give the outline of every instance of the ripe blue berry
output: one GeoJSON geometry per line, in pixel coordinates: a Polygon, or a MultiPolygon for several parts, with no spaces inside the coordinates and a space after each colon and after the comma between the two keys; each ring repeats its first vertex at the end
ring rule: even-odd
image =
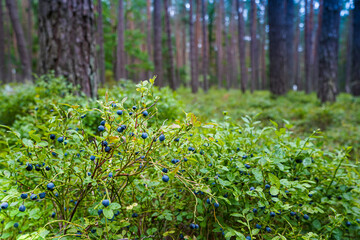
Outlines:
{"type": "Polygon", "coordinates": [[[310,217],[306,214],[304,214],[303,218],[306,220],[310,219],[308,218],[310,217]]]}
{"type": "Polygon", "coordinates": [[[101,209],[98,210],[98,215],[101,215],[103,212],[103,210],[101,209]]]}
{"type": "Polygon", "coordinates": [[[15,222],[13,226],[16,228],[18,228],[19,225],[16,221],[16,224],[15,222]]]}
{"type": "Polygon", "coordinates": [[[215,201],[214,206],[216,208],[220,207],[219,206],[219,203],[216,203],[215,201]]]}
{"type": "Polygon", "coordinates": [[[162,181],[167,182],[169,181],[169,177],[166,175],[165,174],[162,178],[162,181]]]}
{"type": "Polygon", "coordinates": [[[62,143],[64,140],[64,138],[62,137],[60,137],[56,140],[60,143],[62,143]]]}
{"type": "Polygon", "coordinates": [[[45,168],[48,172],[50,169],[50,167],[48,166],[45,168]]]}
{"type": "Polygon", "coordinates": [[[19,207],[19,211],[24,212],[26,208],[24,205],[22,205],[19,207]]]}
{"type": "Polygon", "coordinates": [[[255,188],[253,187],[251,187],[250,190],[251,191],[255,190],[255,188]]]}
{"type": "Polygon", "coordinates": [[[248,170],[251,166],[249,164],[245,164],[245,166],[248,170]]]}
{"type": "Polygon", "coordinates": [[[105,152],[110,152],[111,148],[108,146],[105,147],[105,152]]]}
{"type": "Polygon", "coordinates": [[[296,212],[291,211],[290,214],[291,216],[295,216],[296,214],[296,212]]]}
{"type": "Polygon", "coordinates": [[[138,217],[138,214],[137,213],[133,213],[132,216],[133,217],[138,217]]]}
{"type": "Polygon", "coordinates": [[[100,125],[105,126],[106,121],[104,120],[100,122],[100,125]]]}
{"type": "Polygon", "coordinates": [[[8,203],[7,202],[3,202],[3,204],[2,202],[0,206],[1,208],[2,209],[7,209],[8,207],[8,203]]]}
{"type": "Polygon", "coordinates": [[[179,142],[179,140],[181,139],[177,138],[173,141],[178,142],[179,142]]]}
{"type": "Polygon", "coordinates": [[[26,169],[27,171],[31,171],[33,169],[33,165],[29,163],[26,164],[26,169]]]}
{"type": "Polygon", "coordinates": [[[247,235],[246,240],[251,240],[251,238],[252,237],[248,236],[247,235]]]}
{"type": "Polygon", "coordinates": [[[138,108],[135,106],[133,106],[132,109],[135,110],[138,108]]]}
{"type": "Polygon", "coordinates": [[[113,177],[113,173],[111,173],[113,172],[109,173],[109,177],[112,178],[113,177]]]}
{"type": "Polygon", "coordinates": [[[37,199],[37,195],[35,194],[31,194],[30,199],[32,200],[36,200],[37,199]]]}
{"type": "Polygon", "coordinates": [[[26,199],[28,195],[29,194],[23,193],[22,192],[21,197],[22,199],[26,199]]]}
{"type": "Polygon", "coordinates": [[[105,207],[109,206],[110,202],[108,199],[106,199],[102,201],[103,206],[105,207]]]}
{"type": "Polygon", "coordinates": [[[269,232],[271,232],[271,228],[270,227],[266,227],[266,231],[269,232]]]}
{"type": "Polygon", "coordinates": [[[119,116],[123,114],[123,111],[122,110],[118,110],[117,113],[119,116]]]}
{"type": "Polygon", "coordinates": [[[162,171],[162,172],[167,173],[168,171],[168,169],[167,168],[163,168],[162,171]]]}
{"type": "Polygon", "coordinates": [[[209,198],[205,201],[209,204],[211,203],[211,200],[209,198]]]}
{"type": "Polygon", "coordinates": [[[269,189],[270,187],[269,183],[268,185],[267,183],[265,186],[265,189],[269,189]]]}
{"type": "Polygon", "coordinates": [[[45,192],[39,194],[40,199],[41,199],[45,198],[46,194],[45,192]]]}
{"type": "Polygon", "coordinates": [[[270,216],[273,217],[275,217],[276,214],[274,212],[270,212],[270,216]]]}
{"type": "Polygon", "coordinates": [[[142,113],[144,117],[148,116],[148,112],[146,110],[142,112],[142,113]]]}
{"type": "Polygon", "coordinates": [[[256,228],[259,229],[261,229],[262,226],[260,224],[256,224],[256,228]]]}
{"type": "Polygon", "coordinates": [[[53,191],[55,187],[54,183],[51,182],[47,184],[47,189],[51,191],[53,191]]]}
{"type": "Polygon", "coordinates": [[[195,224],[191,223],[190,226],[191,229],[195,229],[195,224]]]}
{"type": "Polygon", "coordinates": [[[105,130],[105,127],[101,125],[99,126],[98,127],[98,131],[100,131],[101,132],[105,130]]]}
{"type": "Polygon", "coordinates": [[[347,221],[346,224],[348,227],[351,226],[351,222],[349,221],[347,221]]]}
{"type": "Polygon", "coordinates": [[[56,214],[54,211],[51,215],[52,219],[53,218],[57,215],[56,214]]]}
{"type": "Polygon", "coordinates": [[[91,172],[88,172],[87,175],[90,176],[91,176],[91,172]]]}
{"type": "Polygon", "coordinates": [[[53,140],[55,139],[55,134],[50,134],[50,139],[53,140]]]}
{"type": "Polygon", "coordinates": [[[92,155],[91,157],[90,155],[90,160],[93,161],[94,161],[96,157],[92,155]]]}
{"type": "Polygon", "coordinates": [[[146,139],[148,136],[148,134],[146,133],[142,133],[141,137],[144,139],[146,139]]]}
{"type": "Polygon", "coordinates": [[[159,139],[161,142],[165,140],[165,137],[162,133],[159,138],[159,139]]]}
{"type": "Polygon", "coordinates": [[[253,208],[253,213],[257,213],[257,209],[255,208],[253,208]]]}

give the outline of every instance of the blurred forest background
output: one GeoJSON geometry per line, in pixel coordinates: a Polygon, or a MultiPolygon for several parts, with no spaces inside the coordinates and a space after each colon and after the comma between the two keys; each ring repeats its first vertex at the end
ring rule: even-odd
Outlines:
{"type": "Polygon", "coordinates": [[[173,89],[183,86],[191,87],[193,94],[202,88],[205,92],[211,87],[231,89],[238,88],[243,91],[268,90],[275,94],[281,95],[290,90],[302,90],[307,93],[316,92],[321,101],[334,101],[339,91],[360,95],[360,0],[246,0],[118,0],[73,0],[61,1],[39,0],[0,0],[0,78],[3,83],[22,82],[33,79],[33,74],[43,74],[53,70],[58,75],[63,75],[71,82],[80,85],[83,92],[90,96],[96,96],[98,87],[113,83],[121,79],[129,79],[135,82],[147,79],[154,75],[158,76],[156,83],[160,86],[168,85],[173,89]]]}

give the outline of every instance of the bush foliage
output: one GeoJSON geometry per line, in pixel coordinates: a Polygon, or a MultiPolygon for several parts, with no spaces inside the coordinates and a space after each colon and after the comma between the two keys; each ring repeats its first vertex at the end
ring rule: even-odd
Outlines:
{"type": "MultiPolygon", "coordinates": [[[[0,159],[1,203],[1,239],[123,239],[352,239],[359,239],[359,168],[352,158],[350,147],[339,147],[335,150],[328,150],[321,145],[323,135],[318,131],[312,131],[308,137],[298,137],[297,127],[285,120],[280,126],[276,115],[266,118],[271,120],[269,125],[250,111],[241,117],[230,111],[215,115],[215,120],[209,120],[216,103],[203,110],[202,114],[187,113],[182,111],[178,96],[166,89],[159,90],[153,87],[153,79],[139,83],[134,93],[132,84],[127,83],[110,91],[102,90],[98,101],[90,100],[82,96],[72,95],[68,86],[50,88],[49,84],[63,81],[60,77],[51,83],[44,78],[35,86],[28,86],[29,99],[14,118],[3,118],[2,134],[0,159]]],[[[254,109],[268,105],[270,110],[275,101],[281,102],[296,101],[285,99],[273,100],[270,96],[251,104],[254,109]]],[[[325,117],[334,113],[328,109],[337,106],[326,106],[322,111],[319,120],[328,123],[325,117]]],[[[7,96],[15,107],[18,96],[12,99],[3,92],[1,97],[7,96]]],[[[330,121],[329,128],[341,121],[341,117],[330,121]]],[[[311,101],[299,94],[298,101],[311,101]]],[[[179,95],[187,95],[186,90],[180,90],[179,95]]],[[[316,119],[304,113],[300,114],[306,118],[316,119]]],[[[192,105],[194,112],[198,111],[196,106],[192,105]]],[[[301,128],[306,128],[306,124],[299,124],[301,128]]]]}

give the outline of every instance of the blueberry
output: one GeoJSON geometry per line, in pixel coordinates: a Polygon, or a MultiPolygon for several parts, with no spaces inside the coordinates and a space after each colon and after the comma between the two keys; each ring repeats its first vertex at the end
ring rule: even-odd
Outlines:
{"type": "Polygon", "coordinates": [[[197,224],[195,224],[195,229],[198,229],[199,227],[199,225],[197,224]]]}
{"type": "Polygon", "coordinates": [[[103,212],[103,210],[101,209],[98,210],[98,215],[101,215],[103,212]]]}
{"type": "Polygon", "coordinates": [[[162,143],[165,139],[165,137],[162,133],[159,138],[159,139],[162,143]]]}
{"type": "Polygon", "coordinates": [[[105,152],[110,152],[111,148],[108,146],[105,147],[105,152]]]}
{"type": "Polygon", "coordinates": [[[178,142],[179,142],[179,140],[181,139],[177,138],[173,141],[178,142]]]}
{"type": "Polygon", "coordinates": [[[35,170],[38,171],[42,170],[41,169],[41,165],[40,164],[36,164],[35,166],[35,170]]]}
{"type": "Polygon", "coordinates": [[[132,217],[136,218],[134,217],[138,217],[138,214],[137,213],[133,213],[132,216],[132,217]]]}
{"type": "Polygon", "coordinates": [[[105,130],[105,127],[101,125],[99,126],[98,127],[98,131],[100,131],[101,132],[105,130]]]}
{"type": "Polygon", "coordinates": [[[85,114],[81,116],[82,119],[86,117],[86,114],[85,114]]]}
{"type": "Polygon", "coordinates": [[[347,221],[346,224],[348,227],[351,226],[351,222],[349,221],[347,221]]]}
{"type": "Polygon", "coordinates": [[[108,199],[106,199],[102,201],[103,206],[105,207],[109,206],[110,202],[108,199]]]}
{"type": "Polygon", "coordinates": [[[22,199],[26,199],[28,196],[28,194],[24,193],[22,193],[21,196],[22,199]]]}
{"type": "Polygon", "coordinates": [[[254,187],[250,187],[250,191],[252,191],[256,189],[254,187]]]}
{"type": "Polygon", "coordinates": [[[7,209],[8,207],[8,203],[7,202],[3,202],[3,204],[2,202],[0,206],[1,208],[2,209],[7,209]]]}
{"type": "Polygon", "coordinates": [[[40,199],[41,199],[45,198],[46,194],[45,192],[39,194],[40,199]]]}
{"type": "Polygon", "coordinates": [[[31,171],[33,169],[33,165],[29,163],[26,164],[26,169],[27,171],[31,171]]]}
{"type": "Polygon", "coordinates": [[[242,159],[246,159],[247,157],[247,155],[243,155],[242,158],[242,159]]]}
{"type": "Polygon", "coordinates": [[[168,169],[167,168],[163,168],[162,171],[162,172],[167,173],[168,171],[168,169]]]}
{"type": "Polygon", "coordinates": [[[53,140],[54,140],[56,136],[54,135],[56,134],[50,134],[50,139],[53,140]]]}
{"type": "Polygon", "coordinates": [[[30,199],[32,200],[36,200],[37,199],[37,195],[35,194],[31,194],[30,199]]]}
{"type": "Polygon", "coordinates": [[[274,212],[270,212],[270,216],[273,217],[275,217],[276,214],[274,212]]]}
{"type": "Polygon", "coordinates": [[[57,215],[56,214],[54,211],[51,215],[52,219],[53,218],[57,215]]]}
{"type": "Polygon", "coordinates": [[[188,159],[186,158],[184,158],[184,162],[187,162],[188,159]]]}
{"type": "Polygon", "coordinates": [[[16,221],[16,224],[15,222],[13,226],[16,228],[18,228],[19,225],[16,221]]]}
{"type": "Polygon", "coordinates": [[[252,237],[248,236],[247,235],[246,240],[251,240],[251,238],[252,237]]]}
{"type": "Polygon", "coordinates": [[[24,212],[26,208],[24,205],[22,205],[19,207],[19,211],[24,212]]]}
{"type": "Polygon", "coordinates": [[[100,122],[100,125],[105,126],[106,121],[104,120],[100,122]]]}
{"type": "Polygon", "coordinates": [[[90,156],[90,160],[93,161],[95,160],[95,156],[91,155],[93,156],[90,156]]]}
{"type": "Polygon", "coordinates": [[[132,109],[135,110],[138,108],[135,106],[133,106],[132,109]]]}
{"type": "Polygon", "coordinates": [[[52,154],[55,158],[57,155],[57,153],[56,152],[52,152],[52,154]]]}
{"type": "Polygon", "coordinates": [[[245,167],[248,169],[252,167],[248,164],[245,164],[245,167]]]}
{"type": "Polygon", "coordinates": [[[259,229],[261,229],[262,226],[260,224],[256,224],[256,228],[259,229]]]}
{"type": "Polygon", "coordinates": [[[47,184],[47,189],[51,191],[53,191],[55,187],[54,183],[51,182],[47,184]]]}
{"type": "Polygon", "coordinates": [[[62,143],[64,140],[64,138],[62,137],[60,137],[56,140],[60,143],[62,143]]]}
{"type": "Polygon", "coordinates": [[[216,208],[220,207],[219,206],[219,203],[216,203],[215,201],[214,206],[216,208]]]}
{"type": "Polygon", "coordinates": [[[166,175],[165,174],[162,178],[162,181],[167,182],[169,181],[169,177],[166,175]]]}
{"type": "Polygon", "coordinates": [[[45,169],[48,171],[50,170],[50,167],[48,166],[47,165],[45,169]]]}
{"type": "Polygon", "coordinates": [[[291,211],[290,214],[291,216],[295,216],[296,214],[296,212],[291,211]]]}
{"type": "Polygon", "coordinates": [[[310,217],[306,214],[304,214],[303,218],[306,220],[310,219],[308,218],[310,217]]]}
{"type": "Polygon", "coordinates": [[[270,187],[269,183],[268,185],[267,183],[265,186],[265,189],[269,189],[270,187]]]}
{"type": "Polygon", "coordinates": [[[134,114],[131,112],[129,112],[130,117],[132,115],[134,114]]]}
{"type": "Polygon", "coordinates": [[[58,197],[60,195],[57,193],[55,193],[55,197],[58,197]]]}
{"type": "Polygon", "coordinates": [[[148,116],[148,112],[146,110],[142,112],[142,113],[144,117],[148,116]]]}
{"type": "Polygon", "coordinates": [[[257,213],[257,209],[255,208],[253,208],[253,213],[257,213]]]}
{"type": "Polygon", "coordinates": [[[310,197],[311,197],[314,195],[312,194],[307,195],[310,197]]]}
{"type": "Polygon", "coordinates": [[[266,227],[266,231],[269,232],[271,232],[271,228],[270,227],[266,227]]]}
{"type": "Polygon", "coordinates": [[[211,200],[209,198],[205,201],[209,204],[211,203],[211,200]]]}
{"type": "Polygon", "coordinates": [[[146,133],[142,133],[141,137],[144,139],[146,139],[148,136],[148,134],[146,133]]]}
{"type": "Polygon", "coordinates": [[[114,216],[118,216],[120,213],[121,212],[117,211],[114,213],[114,216]]]}
{"type": "Polygon", "coordinates": [[[94,233],[92,234],[96,233],[96,229],[91,229],[91,233],[94,233]]]}
{"type": "Polygon", "coordinates": [[[190,226],[191,229],[195,229],[195,224],[191,223],[190,226]]]}
{"type": "Polygon", "coordinates": [[[118,110],[117,113],[119,116],[123,114],[123,111],[122,110],[118,110]]]}
{"type": "Polygon", "coordinates": [[[113,173],[111,173],[113,172],[109,173],[109,177],[112,178],[113,177],[113,173]]]}

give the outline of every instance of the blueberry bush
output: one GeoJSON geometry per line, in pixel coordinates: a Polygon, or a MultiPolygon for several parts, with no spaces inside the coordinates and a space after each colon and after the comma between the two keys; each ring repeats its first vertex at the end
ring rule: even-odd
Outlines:
{"type": "Polygon", "coordinates": [[[165,104],[158,89],[153,87],[154,79],[136,84],[137,97],[131,92],[128,96],[118,88],[118,94],[102,92],[98,101],[89,100],[64,92],[63,98],[35,98],[29,107],[28,114],[21,116],[11,125],[1,125],[0,180],[1,184],[0,239],[7,239],[275,239],[358,239],[360,235],[359,168],[355,161],[349,160],[351,147],[344,147],[329,151],[321,147],[322,134],[315,130],[310,136],[301,138],[294,135],[295,126],[286,121],[281,125],[272,120],[268,126],[254,117],[247,116],[234,120],[225,112],[215,121],[201,121],[194,113],[183,113],[179,110],[171,110],[177,102],[165,91],[165,104]]]}

